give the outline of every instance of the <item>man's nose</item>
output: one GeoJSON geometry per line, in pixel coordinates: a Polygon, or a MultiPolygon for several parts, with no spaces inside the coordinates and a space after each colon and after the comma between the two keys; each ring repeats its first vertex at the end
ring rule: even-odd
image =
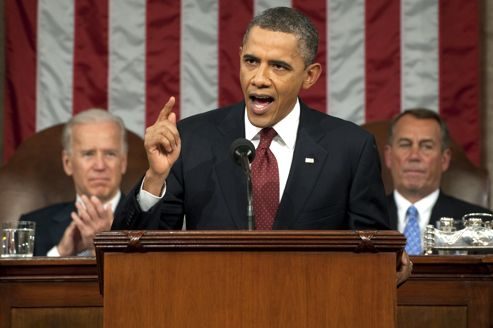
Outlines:
{"type": "Polygon", "coordinates": [[[106,160],[104,154],[100,153],[98,153],[95,157],[94,167],[101,170],[105,168],[106,168],[106,160]]]}
{"type": "Polygon", "coordinates": [[[270,77],[269,70],[267,65],[260,65],[256,71],[254,76],[252,80],[252,83],[257,87],[262,87],[269,86],[270,84],[270,77]]]}
{"type": "Polygon", "coordinates": [[[410,159],[417,160],[421,159],[421,150],[419,146],[413,146],[410,148],[409,157],[410,159]]]}

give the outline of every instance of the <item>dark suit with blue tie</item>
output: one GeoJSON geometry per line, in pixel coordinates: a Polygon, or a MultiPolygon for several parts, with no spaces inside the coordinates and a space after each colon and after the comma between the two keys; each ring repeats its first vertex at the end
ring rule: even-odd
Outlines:
{"type": "MultiPolygon", "coordinates": [[[[436,227],[436,223],[443,217],[453,218],[456,220],[460,220],[465,214],[474,213],[491,213],[491,211],[487,209],[474,204],[470,203],[464,201],[448,195],[441,191],[440,192],[437,201],[433,206],[430,218],[429,225],[436,227]]],[[[398,211],[393,194],[389,194],[387,197],[387,201],[389,210],[391,229],[396,230],[398,229],[398,211]]]]}

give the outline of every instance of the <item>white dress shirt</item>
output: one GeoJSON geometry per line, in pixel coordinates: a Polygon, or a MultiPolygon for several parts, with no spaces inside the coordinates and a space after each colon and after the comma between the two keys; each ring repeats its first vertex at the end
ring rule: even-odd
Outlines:
{"type": "MultiPolygon", "coordinates": [[[[103,205],[104,207],[111,206],[112,212],[115,213],[116,208],[119,202],[121,195],[121,191],[118,191],[116,195],[108,202],[103,205]]],[[[56,245],[48,251],[47,256],[50,257],[60,257],[60,253],[58,252],[57,245],[56,245]]],[[[84,250],[77,254],[77,256],[92,256],[92,254],[90,250],[84,250]]],[[[77,194],[75,203],[79,202],[79,203],[83,204],[80,196],[78,195],[77,194]]]]}
{"type": "MultiPolygon", "coordinates": [[[[276,124],[273,127],[277,133],[272,142],[269,148],[276,158],[279,172],[279,196],[281,200],[284,191],[291,166],[295,146],[300,114],[300,108],[299,101],[297,101],[294,108],[286,117],[276,124]]],[[[257,149],[260,141],[260,132],[262,129],[251,124],[245,110],[245,138],[251,141],[257,149]]]]}

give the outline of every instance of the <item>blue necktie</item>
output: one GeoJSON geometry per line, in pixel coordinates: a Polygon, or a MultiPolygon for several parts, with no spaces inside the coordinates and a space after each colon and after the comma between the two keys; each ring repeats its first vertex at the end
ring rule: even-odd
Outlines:
{"type": "Polygon", "coordinates": [[[407,219],[407,223],[404,230],[404,234],[407,239],[407,243],[405,248],[406,252],[410,255],[420,255],[422,251],[420,229],[418,219],[418,212],[415,207],[411,205],[408,209],[406,215],[407,219]]]}

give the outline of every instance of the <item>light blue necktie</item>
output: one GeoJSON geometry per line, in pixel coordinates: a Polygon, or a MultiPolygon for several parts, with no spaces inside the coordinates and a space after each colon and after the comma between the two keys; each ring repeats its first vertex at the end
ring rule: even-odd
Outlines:
{"type": "Polygon", "coordinates": [[[407,243],[405,248],[406,252],[410,255],[420,255],[422,251],[420,229],[418,219],[418,211],[412,204],[408,209],[406,213],[407,223],[404,230],[404,234],[407,239],[407,243]]]}

